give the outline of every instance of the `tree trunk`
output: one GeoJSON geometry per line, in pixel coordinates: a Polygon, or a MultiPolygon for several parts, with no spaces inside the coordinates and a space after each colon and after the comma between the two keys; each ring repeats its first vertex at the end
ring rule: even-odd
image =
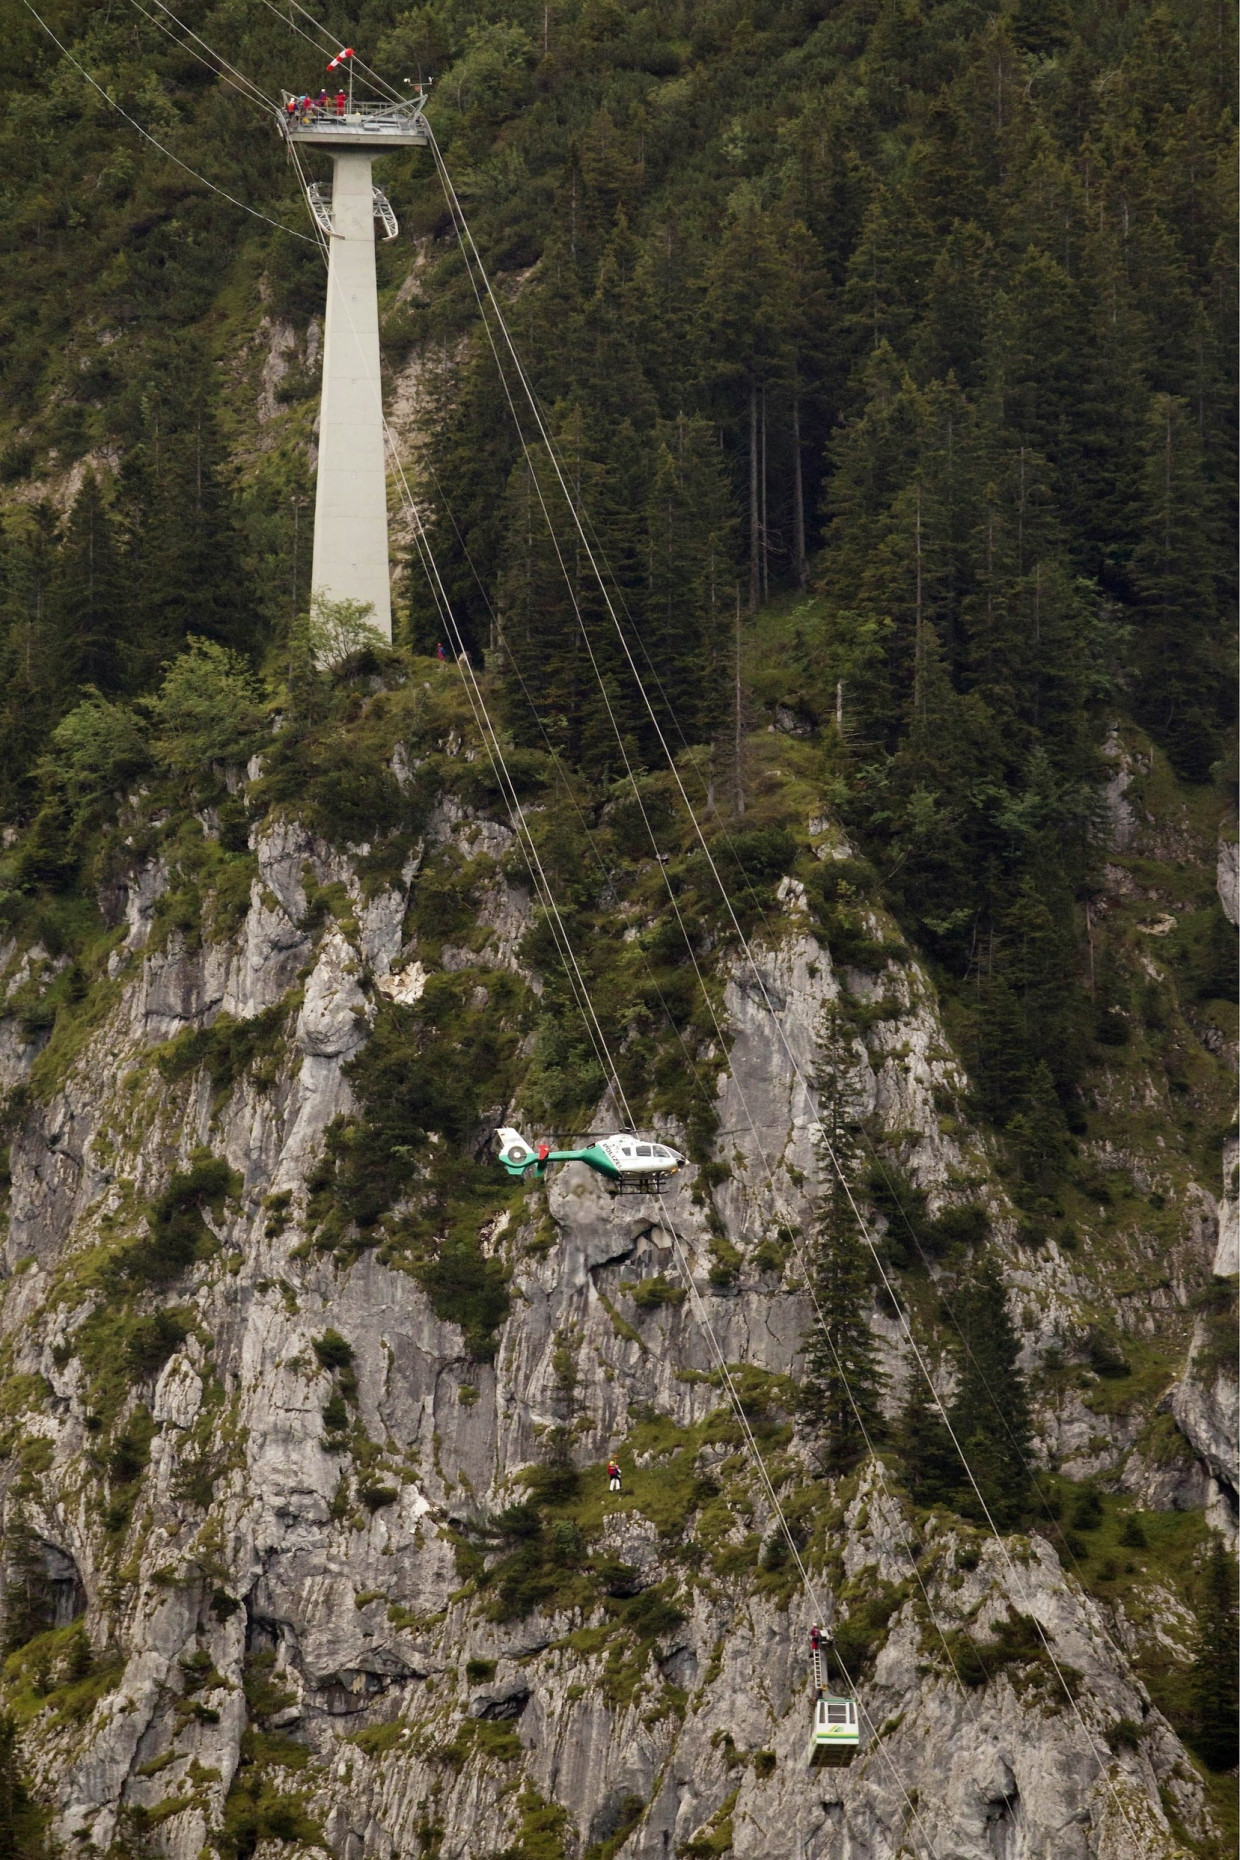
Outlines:
{"type": "Polygon", "coordinates": [[[741,671],[741,607],[738,589],[736,607],[735,630],[735,683],[734,692],[735,714],[734,723],[735,727],[734,742],[736,798],[736,810],[738,818],[743,818],[745,810],[745,800],[743,774],[743,713],[741,671]]]}
{"type": "Polygon", "coordinates": [[[758,468],[757,384],[751,380],[749,402],[749,606],[751,612],[757,609],[759,593],[760,557],[758,468]]]}
{"type": "Polygon", "coordinates": [[[807,572],[804,512],[804,497],[799,412],[799,388],[794,384],[792,404],[792,428],[794,483],[793,517],[794,533],[794,562],[797,585],[804,591],[807,584],[807,572]]]}
{"type": "Polygon", "coordinates": [[[766,388],[764,383],[761,394],[761,508],[760,512],[761,534],[762,594],[764,601],[769,599],[769,541],[768,508],[767,437],[767,411],[766,388]]]}

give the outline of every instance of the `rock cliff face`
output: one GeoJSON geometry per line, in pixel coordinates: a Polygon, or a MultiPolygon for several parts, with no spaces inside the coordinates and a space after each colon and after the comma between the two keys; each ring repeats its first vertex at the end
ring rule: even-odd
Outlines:
{"type": "MultiPolygon", "coordinates": [[[[350,860],[283,820],[261,828],[249,909],[237,934],[196,947],[152,931],[167,872],[141,861],[124,878],[107,1008],[16,1118],[3,1305],[8,1519],[21,1518],[55,1605],[44,1632],[9,1661],[29,1769],[70,1851],[308,1853],[321,1838],[344,1860],[394,1856],[759,1854],[779,1860],[875,1860],[900,1853],[1011,1860],[1126,1860],[1194,1851],[1211,1833],[1200,1776],[1139,1676],[1139,1633],[1062,1565],[1046,1536],[995,1541],[941,1515],[915,1517],[877,1465],[841,1487],[811,1486],[796,1521],[825,1617],[865,1620],[862,1751],[850,1768],[810,1771],[807,1633],[815,1607],[782,1559],[771,1506],[713,1376],[717,1354],[774,1379],[747,1392],[775,1482],[788,1491],[803,1442],[765,1401],[794,1366],[808,1314],[793,1262],[760,1244],[807,1214],[818,1168],[803,1075],[841,978],[788,899],[783,933],[724,979],[731,1063],[718,1110],[730,1175],[708,1194],[691,1177],[666,1198],[612,1198],[578,1165],[487,1220],[481,1250],[512,1275],[493,1357],[438,1315],[420,1277],[371,1248],[342,1259],[313,1247],[315,1174],[329,1126],[354,1104],[345,1066],[362,1053],[380,1001],[417,1001],[434,961],[404,930],[419,861],[396,884],[367,892],[350,860]],[[520,1468],[570,1478],[624,1442],[626,1492],[613,1501],[586,1472],[587,1509],[537,1540],[520,1468]],[[185,1232],[192,1243],[114,1318],[128,1248],[185,1232]],[[224,1062],[186,1039],[225,1026],[237,1034],[224,1062]],[[693,1519],[712,1501],[714,1536],[693,1519]]],[[[885,1005],[856,1023],[856,1085],[934,1210],[969,1181],[988,1197],[1032,1371],[1098,1300],[1081,1255],[1022,1247],[981,1139],[952,1114],[964,1084],[924,975],[894,965],[885,977],[845,976],[849,1001],[885,1005]]],[[[1235,1382],[1206,1356],[1202,1326],[1167,1402],[1182,1435],[1173,1502],[1235,1501],[1235,1382]]],[[[1139,1415],[1089,1411],[1051,1389],[1040,1396],[1043,1455],[1145,1490],[1157,1482],[1139,1415]]],[[[506,831],[455,806],[436,811],[428,837],[484,863],[488,963],[514,969],[530,902],[491,865],[506,831]]],[[[1179,1309],[1207,1274],[1217,1226],[1205,1192],[1174,1245],[1169,1303],[1179,1309]]],[[[1154,1597],[1143,1629],[1185,1659],[1192,1625],[1154,1597]]],[[[895,1401],[909,1374],[899,1323],[878,1311],[895,1401]]],[[[10,1083],[26,1078],[38,1051],[9,1020],[2,1052],[10,1083]]]]}

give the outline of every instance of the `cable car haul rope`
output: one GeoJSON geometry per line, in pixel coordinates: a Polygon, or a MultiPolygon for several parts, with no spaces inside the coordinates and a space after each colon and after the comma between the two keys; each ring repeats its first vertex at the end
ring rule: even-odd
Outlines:
{"type": "MultiPolygon", "coordinates": [[[[515,838],[520,844],[587,1037],[626,1127],[581,1146],[555,1150],[507,1126],[500,1130],[498,1163],[511,1175],[544,1178],[550,1165],[575,1162],[591,1168],[613,1188],[659,1196],[661,1224],[671,1237],[676,1265],[767,1502],[788,1546],[813,1619],[808,1652],[813,1692],[808,1762],[845,1760],[860,1747],[862,1721],[875,1730],[831,1637],[832,1614],[807,1567],[750,1423],[733,1374],[695,1280],[664,1191],[687,1160],[664,1141],[637,1133],[621,1080],[507,765],[503,745],[464,641],[387,422],[386,440],[420,560],[515,838]],[[832,1692],[827,1657],[843,1676],[845,1691],[832,1692]]],[[[786,1058],[791,1080],[817,1115],[817,1096],[794,1052],[705,833],[633,652],[646,652],[566,477],[552,434],[491,283],[432,127],[426,134],[511,419],[528,463],[536,444],[551,468],[550,489],[558,493],[670,772],[677,796],[727,912],[740,954],[786,1058]]],[[[940,1400],[878,1247],[819,1118],[818,1135],[824,1157],[836,1174],[895,1311],[914,1370],[924,1380],[1017,1593],[1021,1577],[940,1400]]],[[[576,625],[654,854],[661,852],[561,546],[539,470],[531,478],[568,591],[576,625]]],[[[412,102],[336,41],[298,0],[290,4],[318,38],[269,0],[262,1],[287,29],[367,77],[390,107],[412,102]]],[[[794,1220],[786,1216],[776,1174],[738,1079],[732,1074],[743,1117],[777,1211],[785,1218],[813,1311],[834,1356],[834,1345],[818,1301],[794,1220]]],[[[948,1638],[936,1616],[903,1520],[856,1403],[848,1392],[877,1477],[900,1527],[911,1570],[970,1714],[977,1708],[956,1672],[948,1638]]],[[[152,2],[185,36],[179,43],[254,103],[275,113],[277,105],[159,0],[152,2]]],[[[1139,1852],[1142,1843],[1040,1622],[1033,1616],[1039,1638],[1090,1751],[1139,1852]]],[[[290,230],[196,174],[124,112],[65,47],[28,0],[22,1],[68,61],[159,151],[234,205],[285,232],[290,230]]],[[[660,861],[672,911],[684,935],[686,952],[724,1055],[728,1044],[667,872],[660,861]]],[[[885,1740],[871,1736],[868,1748],[886,1765],[928,1855],[936,1852],[916,1801],[905,1786],[885,1740]]],[[[287,140],[311,217],[311,238],[327,256],[322,198],[316,202],[291,137],[287,140]]]]}

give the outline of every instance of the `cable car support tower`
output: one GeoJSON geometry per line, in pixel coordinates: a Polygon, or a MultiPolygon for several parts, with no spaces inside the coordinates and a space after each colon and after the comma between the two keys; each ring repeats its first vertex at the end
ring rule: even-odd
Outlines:
{"type": "Polygon", "coordinates": [[[429,145],[429,132],[421,111],[423,93],[395,102],[353,102],[352,51],[346,48],[330,65],[348,69],[348,91],[319,101],[283,94],[279,126],[294,155],[301,146],[324,150],[332,156],[334,173],[330,189],[318,183],[306,190],[317,222],[327,237],[328,259],[311,590],[312,598],[369,604],[369,620],[389,642],[392,635],[387,516],[385,433],[381,388],[374,222],[380,221],[389,240],[399,231],[391,206],[372,180],[372,160],[383,152],[429,145]]]}

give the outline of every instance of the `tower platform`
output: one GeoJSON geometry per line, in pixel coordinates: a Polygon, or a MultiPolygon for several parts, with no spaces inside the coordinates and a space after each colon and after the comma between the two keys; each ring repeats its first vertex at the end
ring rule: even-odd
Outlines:
{"type": "Polygon", "coordinates": [[[283,135],[289,142],[329,150],[364,149],[372,152],[429,145],[429,132],[420,107],[421,99],[396,102],[356,102],[339,113],[334,99],[322,105],[312,102],[308,106],[292,94],[282,92],[282,105],[278,118],[283,135]]]}

